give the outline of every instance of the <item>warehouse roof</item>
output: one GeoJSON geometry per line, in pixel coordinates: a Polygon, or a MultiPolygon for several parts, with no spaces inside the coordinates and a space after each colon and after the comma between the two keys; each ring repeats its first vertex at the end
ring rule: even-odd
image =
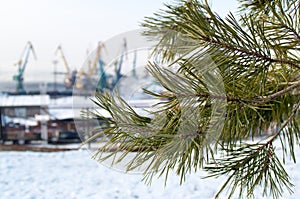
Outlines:
{"type": "Polygon", "coordinates": [[[0,95],[0,107],[23,107],[44,106],[48,106],[50,102],[50,96],[48,95],[0,95]]]}

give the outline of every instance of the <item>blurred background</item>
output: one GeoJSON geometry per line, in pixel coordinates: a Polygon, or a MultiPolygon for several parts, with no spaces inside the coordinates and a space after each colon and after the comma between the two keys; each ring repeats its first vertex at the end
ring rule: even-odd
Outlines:
{"type": "MultiPolygon", "coordinates": [[[[155,0],[150,2],[134,0],[124,1],[115,1],[93,0],[88,1],[76,0],[68,0],[60,1],[56,0],[46,1],[31,0],[25,1],[17,0],[0,1],[0,90],[0,94],[2,140],[17,143],[16,139],[35,132],[35,138],[30,138],[26,143],[32,140],[58,136],[57,130],[72,131],[75,137],[76,132],[72,112],[72,102],[73,87],[76,91],[76,95],[92,96],[96,88],[101,91],[105,89],[112,90],[120,79],[126,75],[131,77],[143,75],[143,71],[137,72],[133,70],[149,59],[147,52],[135,51],[128,52],[128,48],[131,44],[125,38],[119,41],[115,48],[119,55],[113,63],[106,63],[105,54],[109,54],[102,43],[119,34],[139,28],[145,17],[153,16],[154,12],[164,9],[164,4],[175,3],[177,1],[155,0]],[[105,79],[99,80],[99,74],[105,74],[105,79]],[[49,135],[36,135],[41,134],[42,130],[47,131],[49,135]],[[9,135],[14,131],[14,139],[9,139],[9,135]],[[44,129],[42,120],[47,120],[44,129]],[[108,68],[108,64],[113,65],[108,68]],[[51,120],[56,120],[51,124],[51,120]]],[[[231,0],[224,3],[210,1],[211,6],[219,15],[224,16],[230,12],[237,12],[237,1],[231,0]]],[[[138,83],[134,81],[126,81],[130,86],[138,83]]]]}
{"type": "MultiPolygon", "coordinates": [[[[148,52],[127,52],[127,47],[131,44],[125,39],[120,41],[117,48],[120,54],[112,64],[114,70],[105,70],[108,64],[104,58],[105,50],[103,43],[116,35],[139,28],[145,16],[151,16],[160,9],[164,9],[164,3],[174,3],[179,2],[174,0],[154,0],[150,1],[132,0],[123,1],[119,0],[112,1],[104,0],[26,0],[0,0],[0,131],[0,198],[168,198],[172,197],[181,198],[187,196],[198,199],[201,194],[205,198],[212,198],[219,187],[215,186],[216,181],[205,181],[200,183],[201,174],[193,175],[188,183],[180,188],[177,177],[171,177],[169,188],[163,189],[163,179],[151,187],[147,187],[140,183],[141,176],[125,175],[98,165],[90,161],[89,154],[81,146],[81,139],[85,139],[84,134],[77,129],[90,130],[94,125],[103,124],[99,121],[91,121],[91,123],[80,123],[80,118],[74,116],[74,110],[73,87],[76,91],[76,100],[79,106],[86,103],[95,90],[112,89],[122,76],[132,77],[144,75],[143,71],[134,71],[133,69],[148,60],[148,52]],[[107,79],[102,82],[97,80],[98,74],[103,74],[103,70],[107,72],[107,79]]],[[[211,0],[210,4],[219,15],[224,17],[228,12],[237,12],[237,1],[233,0],[223,1],[211,0]]],[[[131,85],[135,84],[131,81],[124,81],[131,85]]]]}

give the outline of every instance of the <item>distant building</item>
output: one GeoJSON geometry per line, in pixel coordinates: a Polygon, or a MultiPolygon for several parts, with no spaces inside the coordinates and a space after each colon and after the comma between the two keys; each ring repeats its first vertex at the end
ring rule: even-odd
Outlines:
{"type": "Polygon", "coordinates": [[[0,138],[3,142],[8,141],[18,142],[20,143],[25,142],[29,142],[30,140],[41,139],[41,131],[38,133],[34,133],[34,129],[39,128],[39,124],[35,117],[38,115],[47,115],[48,110],[48,106],[50,102],[50,97],[47,95],[15,95],[11,96],[7,95],[0,95],[0,125],[1,123],[0,132],[0,138]]]}

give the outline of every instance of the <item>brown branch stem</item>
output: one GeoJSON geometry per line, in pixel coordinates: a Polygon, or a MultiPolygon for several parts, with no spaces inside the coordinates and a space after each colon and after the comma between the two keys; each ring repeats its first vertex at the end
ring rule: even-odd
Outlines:
{"type": "Polygon", "coordinates": [[[293,85],[292,85],[280,91],[270,95],[261,97],[261,99],[265,100],[263,101],[274,99],[281,96],[286,93],[290,91],[299,87],[300,87],[300,81],[295,82],[293,85]]]}
{"type": "Polygon", "coordinates": [[[232,97],[225,95],[215,95],[208,93],[198,93],[194,95],[190,95],[178,94],[175,96],[180,97],[199,97],[216,99],[225,100],[235,102],[255,103],[260,104],[265,103],[266,101],[274,99],[283,95],[295,89],[300,87],[300,81],[296,81],[298,82],[292,82],[294,83],[290,86],[284,89],[270,95],[264,96],[262,96],[258,98],[249,99],[237,97],[232,97]]]}
{"type": "Polygon", "coordinates": [[[227,43],[221,42],[214,39],[210,37],[201,35],[203,39],[204,40],[209,43],[220,46],[224,48],[231,49],[229,50],[240,52],[240,53],[255,57],[260,58],[258,59],[264,60],[270,63],[276,63],[285,64],[289,65],[298,69],[300,69],[300,66],[297,64],[291,61],[278,59],[274,59],[265,55],[259,54],[259,53],[247,50],[238,48],[227,43]]]}
{"type": "Polygon", "coordinates": [[[295,116],[300,106],[300,100],[293,109],[291,114],[288,119],[284,122],[278,130],[272,137],[265,145],[270,144],[279,136],[281,132],[289,123],[295,116]]]}

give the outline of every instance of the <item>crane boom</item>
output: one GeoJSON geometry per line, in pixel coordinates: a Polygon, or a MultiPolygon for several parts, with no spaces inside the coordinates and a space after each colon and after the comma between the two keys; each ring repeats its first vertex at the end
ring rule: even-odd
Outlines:
{"type": "MultiPolygon", "coordinates": [[[[88,72],[89,73],[87,73],[90,78],[94,73],[96,69],[97,65],[100,61],[101,51],[104,47],[104,44],[101,42],[99,42],[97,48],[96,55],[93,62],[92,66],[88,72]]],[[[101,65],[100,66],[101,68],[101,65]]]]}
{"type": "Polygon", "coordinates": [[[61,56],[61,57],[64,63],[65,69],[66,67],[67,74],[71,74],[71,72],[70,68],[66,59],[63,51],[61,45],[59,45],[56,50],[56,55],[59,51],[61,56]]]}
{"type": "Polygon", "coordinates": [[[26,48],[24,52],[26,53],[26,54],[24,58],[24,62],[23,62],[21,57],[20,62],[21,66],[20,64],[21,71],[20,71],[23,77],[23,74],[27,65],[30,52],[32,52],[33,55],[35,59],[37,59],[36,56],[36,54],[32,44],[30,41],[28,41],[27,46],[28,47],[26,52],[26,48]]]}
{"type": "Polygon", "coordinates": [[[25,92],[23,84],[24,77],[23,79],[24,72],[26,68],[28,61],[30,53],[31,51],[35,59],[37,59],[36,56],[36,54],[32,44],[30,41],[28,41],[21,55],[21,57],[17,64],[18,66],[18,74],[13,76],[13,79],[18,82],[17,83],[16,89],[18,91],[16,92],[23,93],[25,92]]]}
{"type": "Polygon", "coordinates": [[[117,83],[122,77],[121,70],[123,62],[124,56],[125,54],[126,56],[127,48],[127,42],[125,38],[123,40],[123,44],[121,52],[121,55],[116,68],[115,69],[116,76],[115,77],[112,83],[112,86],[115,86],[117,83]]]}
{"type": "Polygon", "coordinates": [[[100,58],[102,49],[105,47],[103,43],[102,42],[98,42],[97,48],[95,54],[92,54],[88,61],[88,67],[87,71],[83,70],[87,68],[82,67],[80,71],[77,74],[76,87],[79,88],[87,88],[93,86],[92,81],[92,79],[98,64],[100,68],[101,82],[98,82],[98,86],[101,88],[106,88],[108,87],[106,78],[106,74],[104,72],[104,63],[102,59],[100,58]],[[92,60],[92,64],[91,62],[90,60],[92,60]]]}

